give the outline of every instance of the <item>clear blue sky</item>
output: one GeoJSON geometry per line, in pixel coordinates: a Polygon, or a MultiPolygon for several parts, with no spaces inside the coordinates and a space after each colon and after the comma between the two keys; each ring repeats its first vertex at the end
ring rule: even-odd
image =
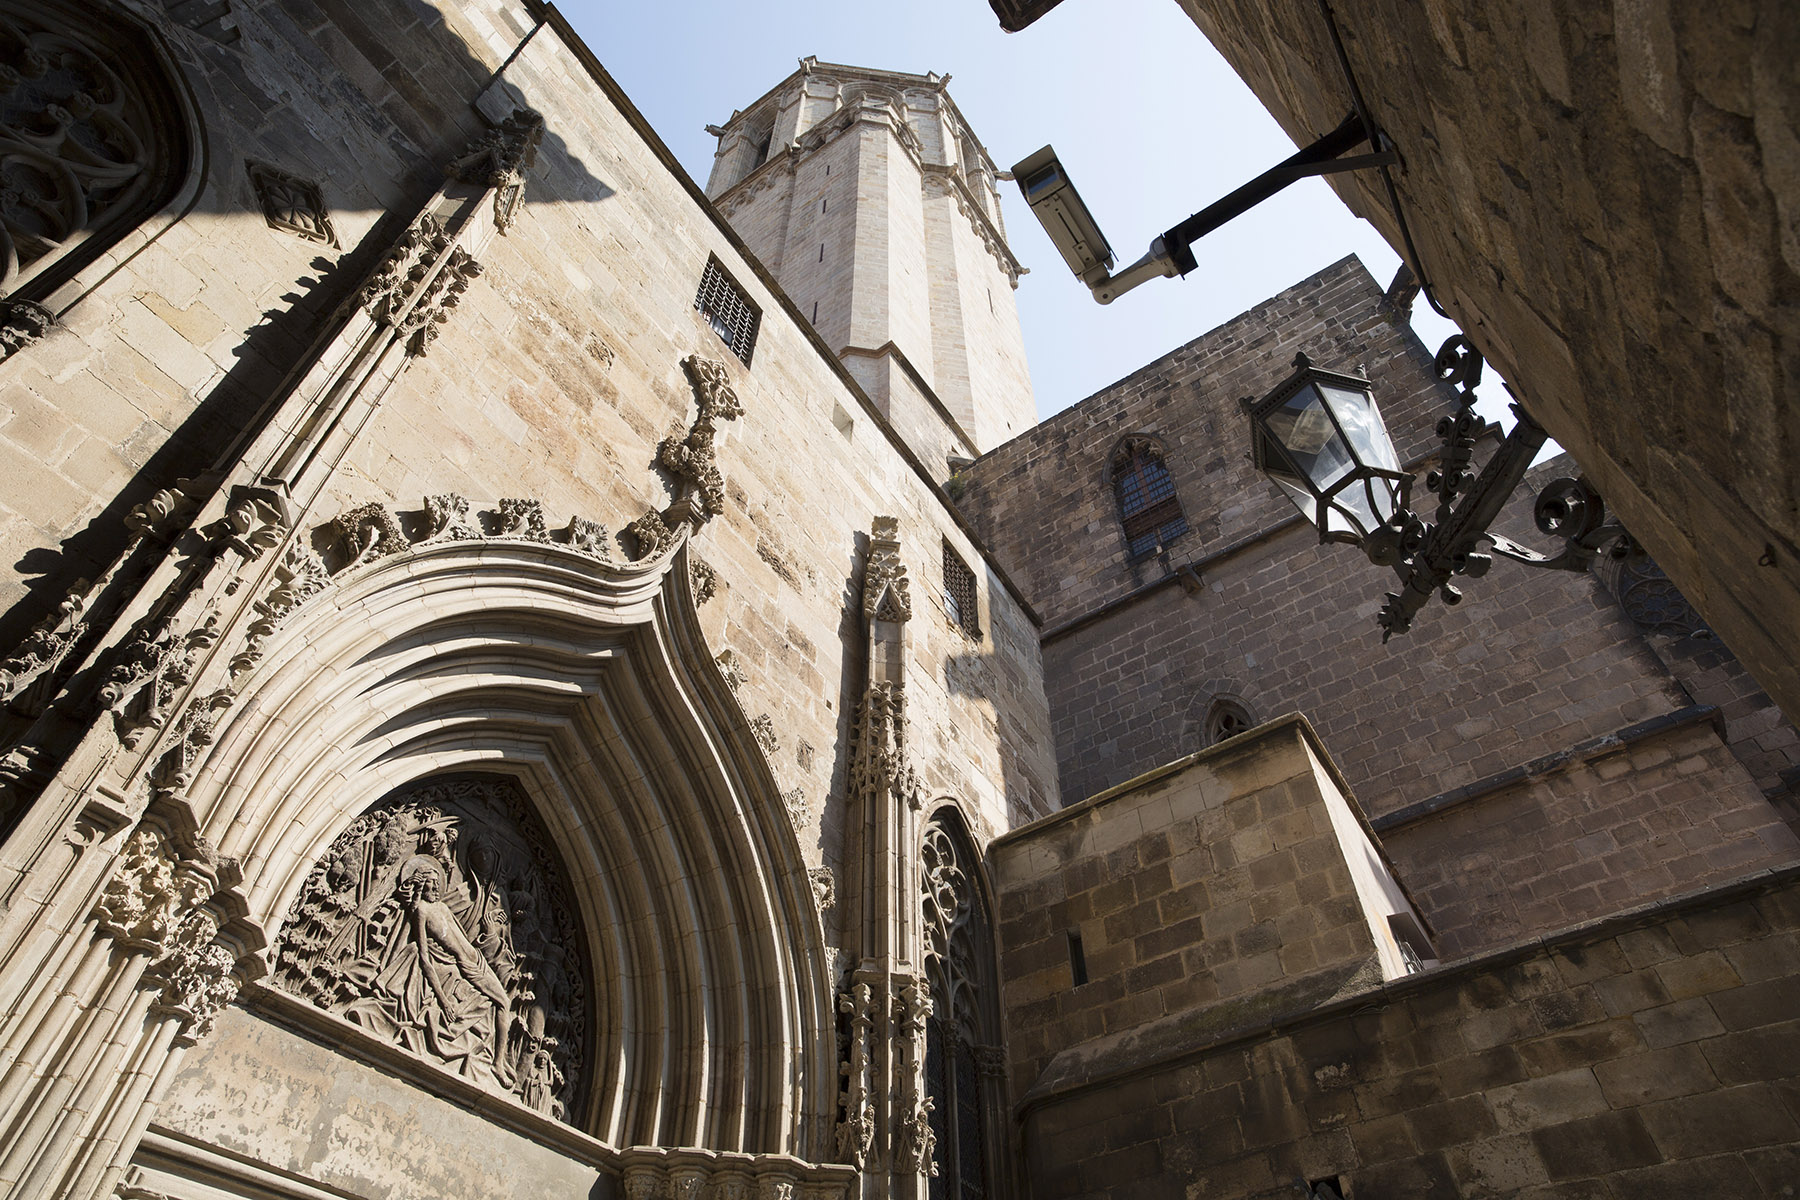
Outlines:
{"type": "MultiPolygon", "coordinates": [[[[913,0],[901,5],[699,1],[662,5],[633,0],[567,0],[561,8],[695,179],[705,185],[715,143],[703,126],[722,122],[792,72],[801,56],[892,70],[953,75],[949,90],[974,130],[1003,169],[1051,142],[1124,264],[1139,258],[1155,235],[1293,152],[1293,145],[1173,0],[1069,0],[1023,33],[1004,34],[984,0],[913,0]]],[[[1200,268],[1183,280],[1155,280],[1104,308],[1073,278],[1012,185],[1002,185],[1009,242],[1029,271],[1017,293],[1040,416],[1062,409],[1349,253],[1355,253],[1384,286],[1400,261],[1370,225],[1352,216],[1320,180],[1295,186],[1195,245],[1200,268]]],[[[1430,348],[1455,330],[1419,303],[1415,323],[1430,348]]],[[[1502,392],[1491,383],[1484,411],[1496,419],[1502,392]]]]}

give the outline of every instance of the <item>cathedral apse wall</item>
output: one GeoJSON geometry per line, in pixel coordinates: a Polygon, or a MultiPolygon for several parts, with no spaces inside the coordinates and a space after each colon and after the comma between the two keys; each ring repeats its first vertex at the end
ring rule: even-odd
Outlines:
{"type": "Polygon", "coordinates": [[[186,1196],[197,1172],[224,1171],[245,1188],[269,1171],[373,1195],[485,1190],[479,1157],[528,1141],[536,1167],[515,1186],[710,1186],[836,1197],[877,1136],[897,1187],[916,1186],[933,1159],[925,1044],[955,1046],[967,1104],[1003,1077],[997,1020],[965,1003],[951,1034],[928,1017],[918,863],[928,828],[963,858],[932,876],[948,925],[979,926],[977,846],[1058,802],[1034,614],[892,429],[567,29],[541,8],[500,4],[392,18],[337,5],[237,12],[226,38],[148,13],[197,145],[189,192],[82,288],[43,292],[50,319],[6,341],[18,452],[32,451],[25,412],[59,450],[36,458],[86,479],[19,494],[15,556],[44,566],[10,612],[24,639],[4,667],[8,722],[0,986],[17,1045],[0,1120],[0,1195],[109,1195],[116,1182],[186,1196]],[[458,1158],[473,1174],[407,1175],[456,1124],[387,1124],[413,1088],[479,1113],[492,1135],[458,1158]],[[870,1084],[845,1114],[838,987],[857,969],[863,995],[870,1084]],[[473,778],[511,801],[422,800],[406,789],[473,778]],[[337,1058],[371,1073],[369,1098],[320,1083],[337,1058]],[[864,610],[869,562],[879,540],[885,600],[864,610]],[[894,837],[884,856],[868,847],[879,793],[894,837]],[[220,1024],[219,1057],[182,1060],[220,1024]],[[281,1071],[211,1070],[268,1055],[281,1071]],[[297,117],[280,109],[291,96],[324,97],[297,117]]]}
{"type": "MultiPolygon", "coordinates": [[[[1427,466],[1437,420],[1455,407],[1424,350],[1357,262],[1346,259],[984,456],[965,473],[961,502],[1046,615],[1043,639],[1064,798],[1086,797],[1250,726],[1295,711],[1312,720],[1452,957],[1633,902],[1790,860],[1797,845],[1785,821],[1796,734],[1738,666],[1713,665],[1738,683],[1709,682],[1687,664],[1726,652],[1693,630],[1650,632],[1629,615],[1654,616],[1616,581],[1500,563],[1485,577],[1458,582],[1466,597],[1459,606],[1432,605],[1412,631],[1383,645],[1373,616],[1393,582],[1352,548],[1327,545],[1251,467],[1240,397],[1261,397],[1301,350],[1322,366],[1366,371],[1403,461],[1427,466]],[[1151,514],[1151,525],[1126,510],[1127,500],[1151,514]]],[[[1535,469],[1497,527],[1532,545],[1531,501],[1550,477],[1579,471],[1564,458],[1535,469]]]]}

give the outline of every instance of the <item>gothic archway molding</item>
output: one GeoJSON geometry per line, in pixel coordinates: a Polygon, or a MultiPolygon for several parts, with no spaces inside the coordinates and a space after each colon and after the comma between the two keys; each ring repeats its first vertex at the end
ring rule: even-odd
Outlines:
{"type": "MultiPolygon", "coordinates": [[[[612,565],[553,542],[452,541],[418,547],[350,569],[295,611],[267,641],[189,794],[205,836],[244,865],[243,889],[251,917],[273,938],[311,869],[351,821],[396,787],[431,776],[468,771],[509,776],[529,798],[564,859],[594,969],[591,1089],[578,1106],[586,1131],[610,1144],[789,1153],[818,1161],[835,1094],[835,1064],[820,927],[804,862],[770,770],[705,643],[693,608],[685,530],[671,551],[633,564],[612,565]]],[[[250,1002],[295,1003],[259,984],[250,1002]]]]}

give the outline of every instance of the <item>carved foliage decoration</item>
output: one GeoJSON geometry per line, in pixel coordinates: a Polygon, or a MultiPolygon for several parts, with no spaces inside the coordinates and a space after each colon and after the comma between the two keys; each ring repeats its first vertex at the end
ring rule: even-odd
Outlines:
{"type": "Polygon", "coordinates": [[[730,384],[727,369],[720,363],[691,355],[682,361],[693,383],[697,404],[697,417],[684,438],[666,437],[658,446],[657,462],[684,483],[683,499],[693,498],[701,516],[719,515],[724,509],[724,485],[713,446],[718,422],[737,419],[744,412],[737,394],[730,384]]]}
{"type": "Polygon", "coordinates": [[[150,56],[140,51],[128,56],[101,40],[120,31],[94,8],[70,11],[59,4],[8,0],[0,5],[0,297],[46,271],[77,244],[110,226],[121,228],[157,198],[150,194],[177,164],[170,162],[178,136],[163,123],[165,81],[144,72],[150,56]]]}
{"type": "Polygon", "coordinates": [[[91,915],[102,933],[118,941],[123,949],[153,957],[146,976],[161,983],[161,992],[151,1012],[179,1020],[178,1044],[192,1044],[210,1031],[215,1014],[238,993],[237,954],[217,941],[219,921],[203,904],[222,886],[234,885],[242,876],[235,861],[219,855],[199,839],[187,853],[161,829],[147,824],[133,832],[91,915]]]}
{"type": "Polygon", "coordinates": [[[869,555],[863,590],[864,613],[866,618],[896,622],[909,620],[912,614],[906,567],[899,557],[898,520],[892,517],[875,517],[872,529],[869,555]]]}
{"type": "Polygon", "coordinates": [[[858,795],[867,796],[878,790],[888,790],[916,809],[922,802],[921,786],[907,753],[906,742],[908,722],[902,686],[897,682],[872,684],[867,690],[859,709],[857,721],[857,748],[851,771],[852,787],[858,795]]]}
{"type": "Polygon", "coordinates": [[[497,127],[478,140],[467,153],[452,165],[451,172],[460,182],[495,189],[493,220],[497,231],[504,235],[515,221],[523,195],[526,173],[533,167],[545,127],[543,117],[534,110],[522,109],[516,111],[497,127]]]}
{"type": "Polygon", "coordinates": [[[317,184],[290,174],[267,164],[246,160],[246,170],[264,217],[271,228],[336,248],[339,244],[321,189],[317,184]]]}
{"type": "Polygon", "coordinates": [[[636,544],[636,558],[640,560],[654,557],[669,548],[674,543],[674,535],[664,522],[661,514],[654,510],[647,510],[642,516],[626,525],[625,532],[633,537],[636,544]]]}
{"type": "Polygon", "coordinates": [[[866,1165],[875,1135],[875,1108],[872,1083],[873,1065],[872,1056],[873,1028],[875,1017],[872,990],[867,982],[856,982],[838,997],[838,1010],[847,1020],[849,1031],[847,1053],[839,1069],[844,1082],[841,1097],[843,1115],[835,1130],[837,1160],[861,1169],[866,1165]]]}
{"type": "Polygon", "coordinates": [[[87,629],[83,615],[89,581],[83,580],[77,583],[52,612],[38,623],[10,656],[0,663],[0,700],[22,715],[35,716],[43,710],[47,688],[39,685],[51,683],[69,650],[87,629]]]}
{"type": "Polygon", "coordinates": [[[139,827],[127,842],[119,864],[92,912],[100,930],[130,948],[160,955],[171,947],[170,938],[185,917],[214,891],[214,882],[191,867],[168,836],[154,827],[139,827]]]}
{"type": "Polygon", "coordinates": [[[589,1006],[586,959],[568,884],[550,839],[515,782],[495,775],[427,780],[383,801],[351,823],[309,875],[283,926],[277,948],[276,985],[469,1079],[510,1094],[529,1107],[557,1119],[571,1120],[588,1059],[589,1006]]]}
{"type": "Polygon", "coordinates": [[[161,979],[163,987],[152,1010],[156,1015],[177,1017],[184,1027],[177,1042],[191,1045],[209,1034],[218,1011],[236,997],[240,985],[233,971],[236,959],[229,949],[213,940],[218,931],[218,922],[209,912],[199,911],[190,915],[177,930],[167,955],[153,967],[153,976],[161,979]]]}
{"type": "Polygon", "coordinates": [[[376,322],[393,327],[403,336],[408,355],[423,356],[471,283],[484,268],[460,245],[454,245],[452,237],[437,216],[426,212],[417,219],[361,292],[361,302],[376,322]]]}

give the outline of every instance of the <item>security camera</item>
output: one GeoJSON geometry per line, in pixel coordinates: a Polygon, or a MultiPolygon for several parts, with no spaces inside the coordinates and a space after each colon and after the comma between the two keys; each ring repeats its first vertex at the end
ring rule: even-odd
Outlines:
{"type": "Polygon", "coordinates": [[[1069,180],[1052,147],[1048,145],[1013,166],[1012,171],[1028,204],[1075,275],[1090,286],[1105,279],[1115,259],[1109,244],[1074,186],[1069,180]]]}
{"type": "Polygon", "coordinates": [[[1156,239],[1147,255],[1115,277],[1109,274],[1116,256],[1049,145],[1014,165],[1012,171],[1028,204],[1074,274],[1089,287],[1098,301],[1104,304],[1150,278],[1174,276],[1178,271],[1161,238],[1156,239]]]}

